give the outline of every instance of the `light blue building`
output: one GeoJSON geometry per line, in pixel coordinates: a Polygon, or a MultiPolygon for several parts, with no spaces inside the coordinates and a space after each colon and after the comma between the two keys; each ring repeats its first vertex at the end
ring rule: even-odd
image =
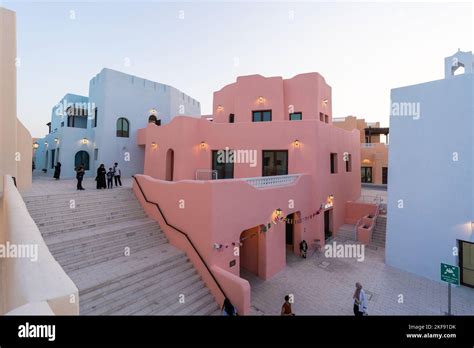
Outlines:
{"type": "Polygon", "coordinates": [[[391,90],[390,147],[389,155],[390,171],[390,183],[388,187],[388,217],[386,251],[386,262],[390,265],[435,280],[440,280],[440,262],[460,266],[461,284],[474,287],[474,84],[474,58],[472,52],[459,52],[445,59],[445,78],[443,79],[391,90]]]}
{"type": "Polygon", "coordinates": [[[51,121],[48,125],[50,134],[36,141],[35,160],[35,172],[45,172],[52,177],[55,165],[58,161],[62,164],[61,178],[71,178],[75,176],[74,168],[82,163],[86,168],[86,176],[95,176],[96,169],[103,162],[108,170],[117,161],[124,177],[143,172],[144,149],[136,144],[136,134],[138,129],[146,127],[148,122],[154,122],[158,124],[167,124],[175,115],[200,116],[200,103],[174,87],[105,68],[89,81],[89,97],[70,94],[66,94],[52,110],[51,121]]]}

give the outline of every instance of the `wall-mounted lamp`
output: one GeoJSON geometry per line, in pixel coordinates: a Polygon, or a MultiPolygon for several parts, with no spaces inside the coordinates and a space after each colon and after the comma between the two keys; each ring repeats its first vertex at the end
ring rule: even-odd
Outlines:
{"type": "Polygon", "coordinates": [[[158,144],[156,142],[152,142],[151,144],[151,148],[154,150],[156,150],[158,148],[158,144]]]}
{"type": "Polygon", "coordinates": [[[222,244],[216,243],[214,243],[213,246],[214,249],[218,250],[222,248],[222,244]]]}
{"type": "Polygon", "coordinates": [[[87,138],[83,138],[81,142],[83,143],[81,144],[88,144],[89,140],[87,138]]]}
{"type": "Polygon", "coordinates": [[[299,140],[295,140],[294,143],[293,142],[295,148],[299,148],[300,147],[300,143],[299,140]]]}
{"type": "Polygon", "coordinates": [[[153,108],[149,110],[149,115],[152,116],[150,115],[157,116],[158,114],[158,113],[156,109],[153,108]]]}
{"type": "Polygon", "coordinates": [[[261,97],[258,97],[258,103],[261,103],[259,104],[264,103],[265,100],[263,96],[259,96],[261,97]]]}
{"type": "Polygon", "coordinates": [[[204,149],[208,146],[207,145],[203,140],[200,144],[200,148],[203,149],[204,149]]]}
{"type": "Polygon", "coordinates": [[[325,107],[328,103],[328,99],[324,99],[322,102],[325,107]]]}
{"type": "Polygon", "coordinates": [[[56,144],[60,141],[59,140],[58,138],[55,138],[54,141],[56,144]]]}
{"type": "Polygon", "coordinates": [[[33,145],[34,150],[35,149],[38,149],[39,147],[39,145],[36,141],[33,145]]]}
{"type": "Polygon", "coordinates": [[[47,148],[48,145],[48,142],[46,141],[45,140],[44,144],[47,148]]]}
{"type": "Polygon", "coordinates": [[[224,109],[222,105],[218,105],[217,107],[217,111],[222,111],[224,109]]]}

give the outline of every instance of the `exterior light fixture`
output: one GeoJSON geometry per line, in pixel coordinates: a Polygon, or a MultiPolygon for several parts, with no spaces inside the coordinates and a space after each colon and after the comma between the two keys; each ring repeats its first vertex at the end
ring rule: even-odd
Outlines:
{"type": "Polygon", "coordinates": [[[221,249],[222,248],[222,244],[216,243],[214,243],[213,248],[217,250],[221,249]]]}
{"type": "Polygon", "coordinates": [[[149,110],[149,115],[157,116],[158,113],[156,109],[153,108],[149,110]]]}
{"type": "Polygon", "coordinates": [[[322,101],[323,105],[327,105],[328,103],[328,99],[325,99],[322,101]]]}
{"type": "Polygon", "coordinates": [[[54,140],[55,143],[58,143],[59,141],[58,137],[57,139],[56,137],[54,140]]]}
{"type": "Polygon", "coordinates": [[[48,145],[48,142],[46,141],[45,140],[44,144],[47,148],[48,145]]]}
{"type": "Polygon", "coordinates": [[[203,149],[205,149],[207,145],[203,140],[200,144],[200,148],[203,149]]]}
{"type": "Polygon", "coordinates": [[[158,148],[158,144],[156,142],[152,142],[151,144],[151,148],[154,150],[156,150],[158,148]]]}
{"type": "Polygon", "coordinates": [[[218,111],[222,111],[224,109],[222,105],[218,105],[217,108],[218,111]]]}
{"type": "Polygon", "coordinates": [[[300,147],[300,143],[299,140],[295,140],[294,142],[294,146],[295,148],[299,148],[300,147]]]}
{"type": "Polygon", "coordinates": [[[258,97],[258,101],[259,103],[263,103],[265,99],[263,98],[265,97],[262,96],[258,97]]]}
{"type": "Polygon", "coordinates": [[[89,140],[88,139],[84,137],[81,142],[83,143],[81,144],[88,144],[89,140]]]}
{"type": "Polygon", "coordinates": [[[39,147],[39,145],[36,141],[33,145],[34,150],[35,149],[38,149],[39,147]]]}

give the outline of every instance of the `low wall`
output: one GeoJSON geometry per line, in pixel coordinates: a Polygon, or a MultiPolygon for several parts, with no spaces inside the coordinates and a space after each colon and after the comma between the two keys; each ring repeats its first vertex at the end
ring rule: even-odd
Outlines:
{"type": "MultiPolygon", "coordinates": [[[[135,179],[141,184],[139,188],[134,180],[133,190],[148,216],[158,222],[169,241],[172,245],[184,251],[220,306],[224,303],[224,297],[217,284],[194,249],[183,234],[166,224],[164,218],[169,219],[168,223],[172,224],[187,234],[219,283],[228,298],[236,307],[239,313],[244,315],[250,313],[250,286],[247,280],[242,279],[238,276],[230,277],[229,272],[216,270],[213,266],[217,266],[211,259],[209,254],[204,250],[203,242],[209,238],[203,238],[205,233],[210,233],[211,226],[189,219],[179,218],[168,212],[172,212],[171,205],[178,202],[178,198],[173,196],[177,192],[174,188],[177,183],[168,182],[156,180],[144,175],[136,175],[135,179]],[[142,188],[148,200],[159,204],[165,216],[163,217],[155,205],[146,201],[140,188],[142,188]],[[166,197],[166,202],[159,198],[166,197]],[[241,290],[234,291],[235,286],[241,290]]],[[[205,205],[203,201],[209,196],[210,185],[203,182],[198,184],[182,182],[183,190],[195,192],[196,204],[204,207],[199,211],[201,215],[208,216],[205,207],[210,207],[210,204],[205,205]]],[[[186,206],[194,206],[190,200],[186,200],[186,206]]],[[[202,219],[208,222],[211,219],[202,219]]]]}
{"type": "Polygon", "coordinates": [[[377,211],[377,205],[375,204],[356,202],[346,202],[346,209],[345,224],[355,224],[362,218],[368,215],[376,215],[377,211]]]}
{"type": "Polygon", "coordinates": [[[3,313],[13,312],[23,306],[22,314],[26,314],[25,308],[31,308],[30,315],[45,314],[49,310],[43,305],[34,305],[45,301],[55,315],[79,315],[79,302],[78,289],[51,254],[42,237],[40,231],[31,217],[21,196],[13,183],[12,176],[5,175],[3,181],[2,222],[0,241],[8,242],[10,246],[20,246],[24,248],[36,249],[38,259],[23,257],[10,257],[2,259],[3,275],[3,313]]]}

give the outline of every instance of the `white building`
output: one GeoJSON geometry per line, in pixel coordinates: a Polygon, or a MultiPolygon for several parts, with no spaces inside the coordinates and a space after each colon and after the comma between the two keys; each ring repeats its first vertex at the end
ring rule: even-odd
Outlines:
{"type": "Polygon", "coordinates": [[[459,52],[445,59],[445,79],[392,89],[391,94],[390,142],[389,161],[391,166],[390,183],[388,190],[388,216],[386,254],[386,261],[389,265],[436,280],[440,280],[440,262],[461,266],[461,284],[474,287],[474,205],[474,105],[474,58],[472,52],[459,52]]]}
{"type": "Polygon", "coordinates": [[[35,152],[35,171],[53,175],[55,163],[62,162],[61,178],[75,177],[75,167],[80,164],[85,164],[87,176],[94,176],[97,168],[102,162],[107,168],[112,167],[114,162],[118,162],[124,177],[143,172],[144,149],[136,144],[136,131],[146,126],[148,122],[158,120],[157,123],[166,124],[176,115],[200,116],[200,103],[194,99],[173,87],[109,69],[104,69],[89,82],[89,97],[70,94],[66,94],[52,110],[51,121],[48,125],[50,133],[42,139],[38,139],[35,152]]]}

